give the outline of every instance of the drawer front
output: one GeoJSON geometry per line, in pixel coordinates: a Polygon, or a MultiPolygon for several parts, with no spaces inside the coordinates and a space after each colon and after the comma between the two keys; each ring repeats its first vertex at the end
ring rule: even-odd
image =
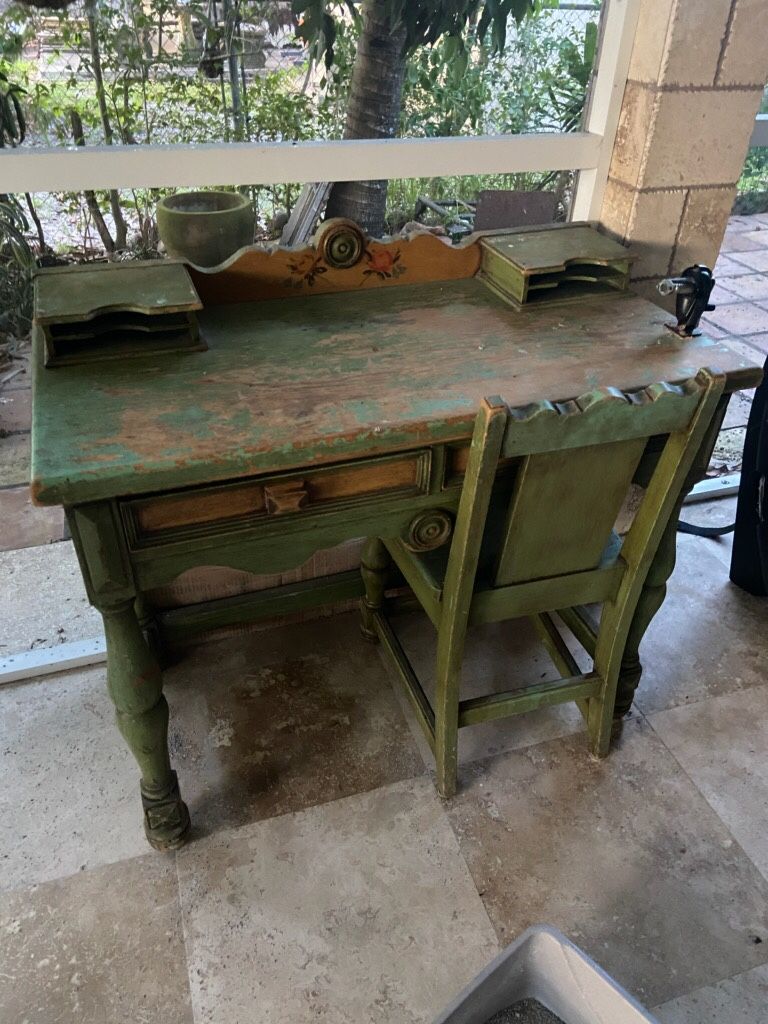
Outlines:
{"type": "Polygon", "coordinates": [[[242,529],[283,516],[294,516],[330,509],[347,503],[428,493],[430,484],[431,452],[427,449],[310,470],[302,474],[291,473],[123,502],[121,510],[130,546],[136,548],[207,533],[242,529]]]}

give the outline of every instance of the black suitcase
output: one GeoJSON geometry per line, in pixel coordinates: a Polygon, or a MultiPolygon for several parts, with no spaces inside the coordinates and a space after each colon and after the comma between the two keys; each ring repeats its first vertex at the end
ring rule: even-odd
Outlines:
{"type": "MultiPolygon", "coordinates": [[[[730,575],[732,581],[747,592],[759,596],[766,596],[768,592],[768,486],[768,376],[756,390],[747,426],[737,507],[730,575]]],[[[766,360],[764,373],[768,375],[768,361],[766,360]]]]}

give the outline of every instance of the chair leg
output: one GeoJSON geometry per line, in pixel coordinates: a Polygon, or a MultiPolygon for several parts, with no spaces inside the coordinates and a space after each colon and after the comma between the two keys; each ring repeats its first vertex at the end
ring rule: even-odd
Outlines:
{"type": "Polygon", "coordinates": [[[436,669],[435,704],[435,754],[438,792],[442,798],[450,798],[455,794],[457,786],[458,738],[458,723],[461,671],[465,634],[462,630],[444,628],[446,624],[442,623],[438,635],[438,645],[436,669]]]}
{"type": "Polygon", "coordinates": [[[615,697],[615,682],[610,688],[607,680],[603,678],[603,685],[599,695],[590,699],[588,709],[587,724],[589,740],[589,748],[592,755],[598,758],[605,758],[609,752],[613,726],[613,708],[615,697]]]}
{"type": "Polygon", "coordinates": [[[364,547],[361,560],[361,573],[365,589],[365,595],[361,600],[360,608],[361,614],[361,631],[363,638],[372,643],[378,643],[378,637],[374,623],[374,612],[382,610],[387,576],[391,561],[388,551],[380,538],[369,538],[364,547]]]}

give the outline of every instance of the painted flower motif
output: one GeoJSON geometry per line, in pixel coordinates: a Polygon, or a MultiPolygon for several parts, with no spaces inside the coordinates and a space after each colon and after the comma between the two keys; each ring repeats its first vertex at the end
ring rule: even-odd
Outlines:
{"type": "Polygon", "coordinates": [[[365,250],[368,266],[363,272],[363,276],[377,275],[381,280],[397,278],[403,274],[406,269],[400,262],[401,253],[399,249],[393,252],[387,249],[365,250]]]}
{"type": "Polygon", "coordinates": [[[327,273],[328,268],[319,257],[314,257],[310,255],[303,255],[288,263],[288,269],[292,275],[283,282],[284,286],[301,289],[305,283],[310,287],[314,285],[317,276],[327,273]]]}

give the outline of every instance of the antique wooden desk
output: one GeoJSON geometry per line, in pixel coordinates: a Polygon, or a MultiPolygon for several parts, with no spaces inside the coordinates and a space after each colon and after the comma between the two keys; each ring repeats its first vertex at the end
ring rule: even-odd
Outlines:
{"type": "MultiPolygon", "coordinates": [[[[156,849],[180,845],[190,825],[167,749],[168,714],[158,662],[145,634],[150,616],[141,596],[193,567],[212,565],[269,573],[299,566],[316,551],[362,535],[402,534],[418,549],[444,544],[450,533],[475,413],[484,395],[500,394],[509,405],[579,396],[600,385],[632,390],[659,381],[680,382],[705,365],[725,371],[728,391],[756,386],[762,371],[706,335],[684,340],[664,328],[669,316],[650,303],[605,282],[566,303],[520,302],[519,282],[490,289],[481,240],[453,248],[428,235],[384,245],[340,233],[300,252],[246,250],[217,273],[190,271],[200,302],[179,264],[112,265],[98,272],[64,268],[38,277],[35,353],[32,492],[36,503],[65,505],[90,601],[103,613],[108,649],[108,685],[120,729],[140,765],[146,836],[156,849]]],[[[624,659],[618,710],[627,711],[640,675],[638,643],[661,601],[674,562],[675,525],[670,523],[652,566],[624,659]]],[[[253,596],[253,616],[347,598],[363,592],[357,572],[253,596]]],[[[211,602],[187,619],[201,627],[243,617],[243,600],[211,602]]],[[[627,267],[612,249],[594,277],[627,267]]],[[[697,461],[700,475],[708,461],[719,417],[697,461]]],[[[568,236],[552,231],[549,247],[567,248],[568,236]]],[[[551,267],[539,280],[545,287],[560,270],[551,267]]],[[[495,258],[517,239],[500,238],[495,258]]],[[[535,279],[526,277],[522,289],[533,295],[535,279]]],[[[577,278],[562,290],[580,293],[577,278]]]]}

